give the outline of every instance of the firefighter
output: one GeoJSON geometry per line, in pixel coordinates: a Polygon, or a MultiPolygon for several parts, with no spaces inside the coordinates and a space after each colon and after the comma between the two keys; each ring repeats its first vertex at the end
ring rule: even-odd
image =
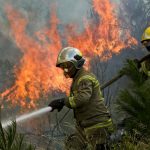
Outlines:
{"type": "Polygon", "coordinates": [[[76,133],[73,134],[69,136],[65,143],[66,147],[64,147],[68,150],[101,150],[106,149],[107,144],[107,139],[112,129],[112,121],[109,113],[108,110],[104,104],[104,100],[100,89],[100,85],[98,80],[96,79],[95,75],[84,69],[83,65],[84,67],[85,60],[83,57],[81,52],[76,48],[70,47],[65,47],[67,48],[62,49],[59,54],[57,59],[57,63],[56,66],[61,68],[63,70],[65,77],[73,79],[72,84],[70,90],[70,94],[68,97],[55,100],[52,101],[48,106],[52,107],[52,111],[56,109],[59,111],[65,106],[69,108],[73,109],[74,115],[74,117],[76,121],[76,133]]]}
{"type": "MultiPolygon", "coordinates": [[[[143,46],[147,49],[148,52],[150,52],[150,27],[147,27],[144,32],[142,36],[141,42],[143,46]]],[[[141,63],[141,66],[140,71],[142,71],[146,76],[150,77],[150,59],[148,59],[144,61],[141,63]]]]}

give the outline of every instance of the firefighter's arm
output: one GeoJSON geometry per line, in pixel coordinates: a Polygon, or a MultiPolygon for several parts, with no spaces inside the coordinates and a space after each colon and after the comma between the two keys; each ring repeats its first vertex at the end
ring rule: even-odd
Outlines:
{"type": "Polygon", "coordinates": [[[78,86],[78,90],[76,91],[74,91],[74,95],[70,97],[67,97],[65,100],[65,105],[70,108],[77,108],[85,104],[86,103],[88,103],[90,99],[92,94],[93,86],[92,81],[88,79],[84,79],[80,81],[78,86]]]}

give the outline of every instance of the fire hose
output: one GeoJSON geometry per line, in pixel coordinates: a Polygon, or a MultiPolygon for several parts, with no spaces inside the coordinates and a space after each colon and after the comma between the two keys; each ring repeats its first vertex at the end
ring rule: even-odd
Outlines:
{"type": "MultiPolygon", "coordinates": [[[[26,114],[16,117],[15,122],[18,123],[23,122],[29,119],[37,117],[40,115],[45,114],[43,113],[50,112],[52,109],[52,107],[48,106],[50,107],[45,107],[38,110],[34,111],[31,113],[26,114]]],[[[5,128],[6,128],[12,124],[12,121],[11,120],[7,120],[7,121],[2,122],[2,127],[5,128]]]]}

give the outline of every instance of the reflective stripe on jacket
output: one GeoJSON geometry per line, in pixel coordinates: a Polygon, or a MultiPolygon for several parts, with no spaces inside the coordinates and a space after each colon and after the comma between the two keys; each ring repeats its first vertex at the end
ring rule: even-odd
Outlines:
{"type": "Polygon", "coordinates": [[[149,78],[150,76],[150,60],[147,60],[141,63],[141,71],[143,71],[149,78]]]}

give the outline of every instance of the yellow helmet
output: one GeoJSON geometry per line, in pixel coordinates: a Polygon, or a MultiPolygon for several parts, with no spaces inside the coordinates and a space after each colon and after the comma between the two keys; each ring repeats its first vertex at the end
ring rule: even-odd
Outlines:
{"type": "Polygon", "coordinates": [[[150,40],[150,27],[147,27],[144,32],[141,39],[141,42],[143,42],[147,40],[150,40]]]}

